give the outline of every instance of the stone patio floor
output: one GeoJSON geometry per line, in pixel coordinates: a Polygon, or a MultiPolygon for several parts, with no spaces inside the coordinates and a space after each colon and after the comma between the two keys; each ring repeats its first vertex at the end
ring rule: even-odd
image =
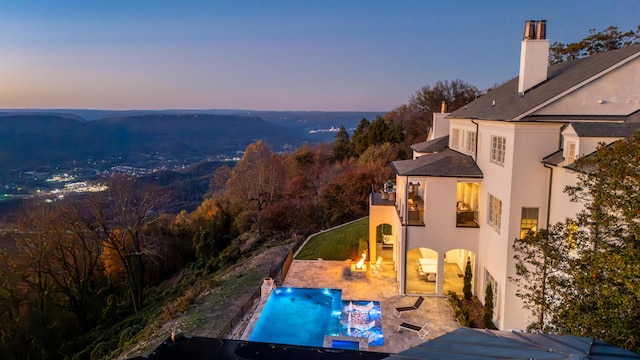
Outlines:
{"type": "MultiPolygon", "coordinates": [[[[382,314],[382,322],[384,338],[384,346],[370,347],[369,351],[392,353],[397,353],[416,345],[459,328],[459,326],[446,297],[426,297],[419,310],[405,312],[399,319],[393,314],[396,307],[413,305],[417,297],[413,296],[398,296],[398,285],[396,281],[392,263],[383,263],[380,277],[369,273],[365,276],[353,275],[349,277],[343,275],[344,261],[312,260],[294,260],[281,287],[322,288],[331,288],[342,289],[342,300],[371,300],[380,302],[382,314]],[[428,322],[429,335],[422,341],[415,332],[404,330],[397,332],[398,326],[401,322],[406,322],[421,326],[428,322]]],[[[265,301],[261,300],[248,323],[241,338],[247,340],[264,306],[265,301]]]]}

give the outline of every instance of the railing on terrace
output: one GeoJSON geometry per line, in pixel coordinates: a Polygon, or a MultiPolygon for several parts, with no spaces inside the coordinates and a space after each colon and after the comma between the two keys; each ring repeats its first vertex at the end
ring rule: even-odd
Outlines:
{"type": "Polygon", "coordinates": [[[424,224],[423,220],[424,212],[423,210],[409,210],[408,213],[408,225],[422,225],[424,224]]]}
{"type": "Polygon", "coordinates": [[[474,211],[470,210],[471,211],[457,211],[456,216],[456,227],[479,227],[478,220],[478,215],[479,217],[478,211],[474,211]]]}
{"type": "MultiPolygon", "coordinates": [[[[301,236],[295,240],[293,246],[285,257],[275,266],[269,272],[268,277],[271,277],[278,286],[281,286],[287,274],[293,260],[293,257],[297,250],[301,247],[305,240],[305,236],[301,236]]],[[[255,292],[251,294],[250,298],[243,304],[239,310],[227,323],[224,327],[224,333],[219,334],[220,337],[225,337],[232,333],[235,327],[241,323],[246,315],[250,313],[252,310],[256,300],[260,299],[261,295],[261,284],[258,284],[255,292]]]]}
{"type": "Polygon", "coordinates": [[[419,196],[411,196],[408,201],[408,205],[409,209],[408,210],[407,219],[408,225],[424,225],[424,200],[419,196]]]}

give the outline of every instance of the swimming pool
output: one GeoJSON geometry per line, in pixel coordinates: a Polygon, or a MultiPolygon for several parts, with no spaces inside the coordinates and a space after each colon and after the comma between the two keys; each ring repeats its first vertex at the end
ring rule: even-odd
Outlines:
{"type": "Polygon", "coordinates": [[[263,309],[261,314],[249,337],[251,341],[322,347],[325,335],[367,337],[370,346],[383,346],[380,306],[378,302],[362,301],[343,301],[341,289],[282,288],[273,290],[263,309]]]}

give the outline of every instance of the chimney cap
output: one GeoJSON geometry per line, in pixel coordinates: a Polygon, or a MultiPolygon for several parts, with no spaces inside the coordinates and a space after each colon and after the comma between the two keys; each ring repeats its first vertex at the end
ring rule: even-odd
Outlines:
{"type": "Polygon", "coordinates": [[[525,26],[524,31],[523,40],[546,40],[546,20],[525,20],[525,26]]]}

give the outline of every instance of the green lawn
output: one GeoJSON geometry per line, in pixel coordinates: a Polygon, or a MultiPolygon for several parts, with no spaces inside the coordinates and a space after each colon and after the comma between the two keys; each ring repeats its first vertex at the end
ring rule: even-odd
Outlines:
{"type": "Polygon", "coordinates": [[[351,258],[351,252],[352,246],[358,246],[358,252],[368,249],[368,233],[369,219],[367,217],[350,224],[313,236],[304,246],[296,256],[295,260],[314,260],[321,258],[328,260],[343,260],[351,258]]]}

